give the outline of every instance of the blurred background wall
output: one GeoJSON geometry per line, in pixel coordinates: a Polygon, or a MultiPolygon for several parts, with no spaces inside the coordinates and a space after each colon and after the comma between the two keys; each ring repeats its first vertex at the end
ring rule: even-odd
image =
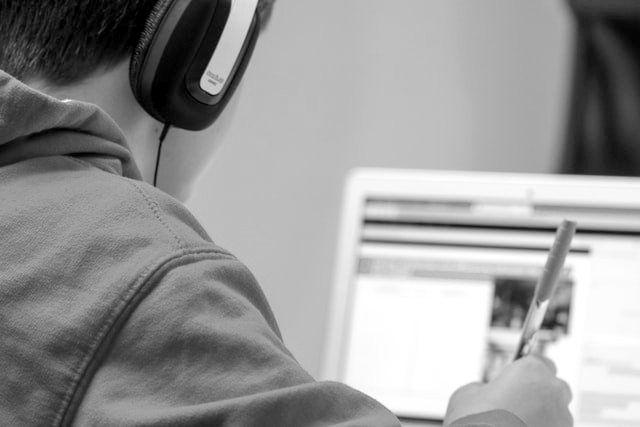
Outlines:
{"type": "Polygon", "coordinates": [[[248,69],[234,125],[187,204],[218,244],[232,251],[250,267],[262,285],[276,315],[286,343],[303,366],[314,376],[320,376],[333,275],[342,189],[347,170],[362,166],[502,171],[556,172],[563,134],[571,55],[572,24],[563,2],[556,0],[278,0],[270,26],[260,41],[252,65],[248,69]]]}

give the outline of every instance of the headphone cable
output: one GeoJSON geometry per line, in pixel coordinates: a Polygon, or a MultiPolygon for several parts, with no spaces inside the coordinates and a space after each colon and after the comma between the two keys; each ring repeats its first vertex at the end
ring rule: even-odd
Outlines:
{"type": "Polygon", "coordinates": [[[171,126],[169,123],[165,123],[160,135],[159,139],[158,152],[157,156],[153,182],[154,187],[157,187],[157,180],[158,172],[160,161],[162,146],[171,126]]]}

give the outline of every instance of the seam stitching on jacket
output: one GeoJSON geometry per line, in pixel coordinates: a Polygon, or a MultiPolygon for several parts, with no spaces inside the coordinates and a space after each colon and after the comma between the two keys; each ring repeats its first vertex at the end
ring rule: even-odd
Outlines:
{"type": "MultiPolygon", "coordinates": [[[[149,194],[142,189],[137,183],[126,178],[125,181],[135,188],[145,201],[148,207],[156,218],[171,235],[176,243],[179,249],[185,249],[186,247],[185,243],[164,219],[160,208],[156,201],[151,198],[149,194]]],[[[97,169],[104,173],[110,173],[86,161],[71,156],[67,156],[72,160],[81,165],[97,169]]]]}
{"type": "Polygon", "coordinates": [[[128,181],[142,196],[146,202],[149,208],[152,212],[156,218],[167,230],[172,236],[177,244],[178,249],[185,249],[186,247],[184,242],[177,234],[173,229],[166,221],[163,217],[162,212],[159,206],[156,201],[151,198],[147,193],[134,182],[128,181]]]}
{"type": "Polygon", "coordinates": [[[234,259],[228,253],[215,249],[184,250],[166,257],[154,266],[147,266],[137,278],[133,285],[116,302],[116,306],[105,320],[103,325],[89,345],[85,356],[81,360],[70,384],[55,415],[52,426],[70,425],[73,420],[70,415],[74,417],[84,395],[78,397],[78,393],[82,387],[88,388],[91,380],[88,376],[98,370],[97,366],[92,371],[92,364],[109,350],[110,346],[103,348],[106,340],[110,344],[117,338],[117,326],[123,327],[130,316],[149,293],[159,284],[160,280],[153,280],[159,277],[163,277],[165,273],[183,265],[179,262],[187,259],[186,264],[206,259],[207,255],[217,254],[234,259]]]}

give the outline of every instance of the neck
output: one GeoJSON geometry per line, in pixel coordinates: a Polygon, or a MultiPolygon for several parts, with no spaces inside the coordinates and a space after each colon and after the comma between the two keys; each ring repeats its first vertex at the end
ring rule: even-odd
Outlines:
{"type": "Polygon", "coordinates": [[[155,165],[155,153],[158,147],[158,138],[162,129],[162,125],[147,114],[137,102],[129,85],[128,68],[127,60],[108,70],[99,72],[76,84],[62,87],[55,87],[41,81],[26,82],[33,88],[59,99],[72,99],[96,104],[104,110],[118,125],[122,129],[137,164],[145,181],[152,182],[155,165]]]}

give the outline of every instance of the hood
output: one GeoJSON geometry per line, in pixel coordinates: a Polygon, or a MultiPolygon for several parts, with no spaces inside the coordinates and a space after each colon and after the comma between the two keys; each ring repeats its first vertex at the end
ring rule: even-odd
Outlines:
{"type": "Polygon", "coordinates": [[[59,100],[33,89],[6,73],[0,70],[0,167],[37,157],[65,155],[81,157],[85,160],[95,163],[97,167],[131,178],[141,180],[141,175],[132,155],[123,133],[114,121],[97,105],[73,100],[59,100]]]}

